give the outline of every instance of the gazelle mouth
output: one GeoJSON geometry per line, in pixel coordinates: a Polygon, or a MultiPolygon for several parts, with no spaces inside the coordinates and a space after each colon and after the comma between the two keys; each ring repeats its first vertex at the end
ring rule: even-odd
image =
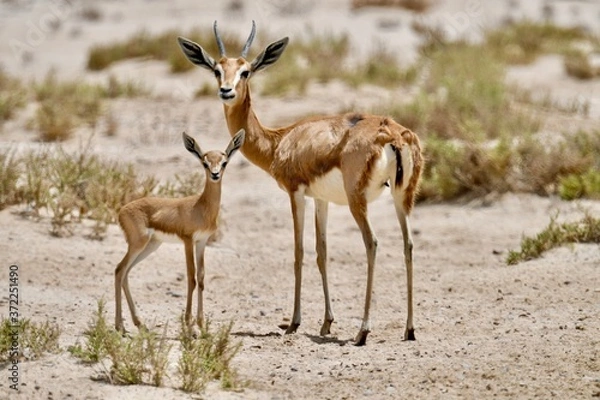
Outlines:
{"type": "Polygon", "coordinates": [[[234,97],[235,99],[235,94],[233,93],[231,94],[220,94],[219,97],[224,101],[228,101],[233,99],[234,97]]]}

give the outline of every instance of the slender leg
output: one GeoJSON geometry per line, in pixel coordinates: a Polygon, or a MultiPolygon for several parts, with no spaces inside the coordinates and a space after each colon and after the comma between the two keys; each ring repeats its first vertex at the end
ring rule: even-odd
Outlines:
{"type": "Polygon", "coordinates": [[[304,253],[303,246],[303,233],[304,227],[305,205],[304,190],[298,190],[290,194],[291,206],[293,218],[295,252],[294,257],[294,273],[295,277],[294,300],[294,309],[292,319],[290,324],[286,330],[286,334],[295,333],[301,322],[301,295],[302,273],[303,257],[304,253]]]}
{"type": "Polygon", "coordinates": [[[334,320],[334,316],[331,308],[329,291],[328,287],[327,270],[327,238],[326,231],[328,216],[328,202],[323,200],[315,199],[315,215],[316,237],[317,264],[321,274],[325,303],[325,314],[323,324],[321,328],[320,335],[324,336],[325,335],[330,334],[330,329],[331,325],[334,320]]]}
{"type": "Polygon", "coordinates": [[[188,327],[192,327],[193,323],[191,311],[192,311],[192,301],[193,293],[195,289],[196,285],[195,269],[194,252],[194,244],[190,238],[185,238],[184,243],[186,260],[187,282],[187,294],[185,316],[185,320],[188,327]]]}
{"type": "Polygon", "coordinates": [[[115,270],[115,280],[114,284],[115,292],[115,329],[118,331],[124,331],[122,313],[122,291],[124,288],[124,280],[127,270],[129,269],[132,262],[136,258],[140,251],[141,250],[133,250],[130,244],[126,254],[118,265],[115,270]]]}
{"type": "Polygon", "coordinates": [[[407,277],[407,322],[403,340],[415,340],[413,321],[413,258],[412,260],[413,244],[412,237],[407,213],[403,209],[402,201],[400,189],[393,192],[396,212],[402,233],[404,246],[404,253],[407,277]]]}
{"type": "Polygon", "coordinates": [[[355,345],[360,346],[365,345],[367,337],[371,330],[370,313],[375,264],[376,260],[377,240],[374,234],[367,216],[367,202],[365,196],[361,194],[354,196],[349,196],[349,202],[350,210],[357,223],[362,235],[366,250],[367,258],[367,282],[365,302],[364,313],[361,327],[355,341],[355,345]]]}
{"type": "Polygon", "coordinates": [[[205,238],[203,238],[196,243],[196,268],[197,266],[196,274],[198,290],[197,309],[197,316],[196,323],[202,329],[204,320],[203,307],[204,275],[205,277],[204,258],[204,254],[206,245],[208,240],[208,236],[205,238]]]}
{"type": "Polygon", "coordinates": [[[122,280],[122,285],[130,311],[133,322],[135,326],[139,328],[142,324],[140,320],[137,315],[136,307],[131,295],[128,278],[130,272],[132,268],[156,250],[160,246],[161,242],[155,238],[151,238],[142,251],[135,258],[135,259],[126,270],[124,276],[122,280]]]}

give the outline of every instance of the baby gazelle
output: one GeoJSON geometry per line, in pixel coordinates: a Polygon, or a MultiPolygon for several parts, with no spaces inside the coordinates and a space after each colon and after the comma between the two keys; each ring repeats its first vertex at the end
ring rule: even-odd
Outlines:
{"type": "Polygon", "coordinates": [[[204,256],[204,251],[208,238],[216,231],[221,197],[221,179],[228,161],[243,144],[245,132],[242,128],[231,140],[225,152],[217,151],[203,152],[193,138],[183,133],[184,146],[200,160],[206,172],[205,188],[201,194],[182,198],[142,198],[129,203],[120,210],[119,221],[129,246],[126,254],[115,270],[115,299],[116,303],[115,326],[117,330],[123,331],[123,324],[121,302],[121,287],[124,291],[134,324],[140,328],[141,322],[136,313],[128,282],[128,274],[133,267],[157,249],[163,240],[174,236],[184,242],[187,270],[187,297],[185,317],[188,326],[194,325],[191,314],[193,292],[197,281],[198,289],[197,325],[202,326],[203,322],[204,256]],[[197,256],[194,260],[194,247],[197,256]]]}

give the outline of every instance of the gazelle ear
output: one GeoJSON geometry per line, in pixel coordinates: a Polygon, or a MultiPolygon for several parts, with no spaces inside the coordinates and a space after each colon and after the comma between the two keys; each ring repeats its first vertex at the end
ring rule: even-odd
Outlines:
{"type": "Polygon", "coordinates": [[[203,161],[203,154],[204,154],[199,146],[195,140],[184,132],[183,131],[182,136],[185,148],[190,152],[195,155],[197,156],[200,161],[203,161]]]}
{"type": "Polygon", "coordinates": [[[245,138],[245,130],[241,128],[231,140],[226,150],[225,149],[225,153],[228,159],[243,145],[245,138]]]}
{"type": "Polygon", "coordinates": [[[187,59],[196,65],[213,71],[216,64],[214,59],[204,51],[202,47],[196,43],[192,41],[182,37],[177,38],[178,43],[187,59]]]}
{"type": "Polygon", "coordinates": [[[267,46],[265,50],[261,53],[252,61],[251,66],[252,71],[255,72],[260,70],[276,62],[282,54],[286,47],[289,41],[288,36],[278,41],[272,43],[267,46]]]}

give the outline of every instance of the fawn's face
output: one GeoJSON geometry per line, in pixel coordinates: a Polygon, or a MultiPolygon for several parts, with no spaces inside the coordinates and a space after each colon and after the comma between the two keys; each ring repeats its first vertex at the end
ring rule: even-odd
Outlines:
{"type": "Polygon", "coordinates": [[[228,162],[228,158],[224,152],[218,151],[209,151],[203,155],[201,161],[204,168],[206,172],[207,179],[213,182],[219,182],[222,177],[228,162]]]}
{"type": "Polygon", "coordinates": [[[240,129],[233,137],[224,152],[215,150],[204,153],[196,141],[190,136],[183,132],[182,136],[185,148],[200,160],[206,172],[207,180],[214,182],[219,182],[221,179],[228,162],[235,152],[243,145],[245,137],[245,129],[240,129]]]}

